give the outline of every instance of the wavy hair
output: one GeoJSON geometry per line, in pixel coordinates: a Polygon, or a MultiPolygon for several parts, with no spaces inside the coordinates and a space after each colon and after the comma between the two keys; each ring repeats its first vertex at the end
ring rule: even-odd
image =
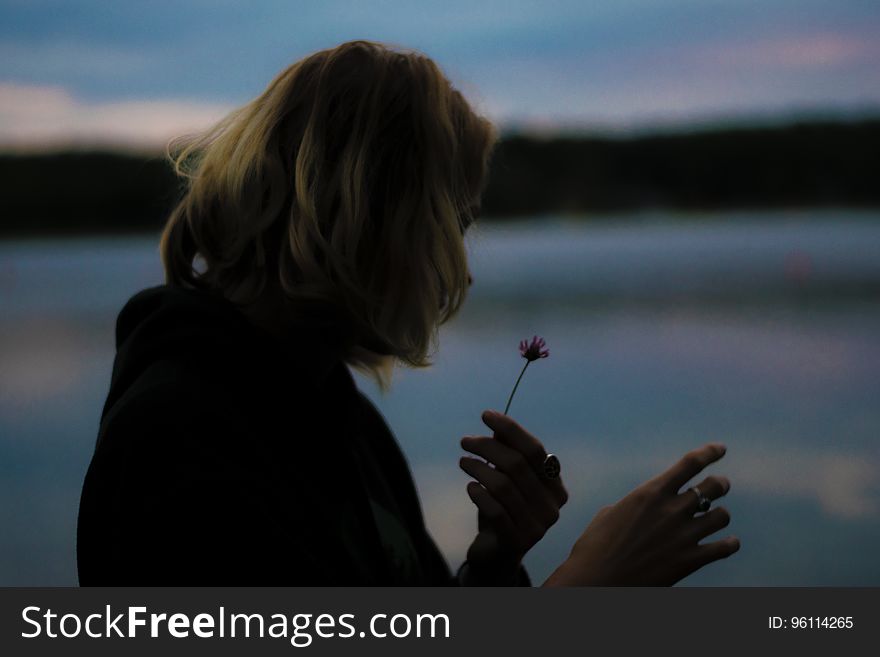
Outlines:
{"type": "Polygon", "coordinates": [[[438,326],[456,314],[470,283],[462,234],[475,217],[495,136],[491,123],[474,112],[433,61],[422,54],[365,41],[353,41],[308,56],[279,73],[262,94],[203,133],[172,142],[168,151],[176,172],[185,179],[184,195],[168,219],[162,236],[161,253],[168,285],[212,289],[246,307],[275,294],[291,320],[301,320],[318,307],[329,308],[351,338],[344,354],[348,363],[371,371],[382,381],[380,362],[391,356],[411,366],[428,366],[438,326]]]}

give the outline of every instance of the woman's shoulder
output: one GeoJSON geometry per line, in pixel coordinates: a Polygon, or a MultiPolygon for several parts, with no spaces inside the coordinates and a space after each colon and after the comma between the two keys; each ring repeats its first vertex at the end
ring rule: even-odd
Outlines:
{"type": "Polygon", "coordinates": [[[92,474],[131,477],[134,473],[152,469],[157,476],[171,477],[191,471],[195,465],[208,459],[234,461],[236,445],[246,444],[249,439],[248,427],[235,405],[218,398],[218,389],[207,376],[173,361],[157,361],[146,369],[124,392],[105,408],[99,429],[92,466],[92,474]]]}
{"type": "Polygon", "coordinates": [[[211,372],[199,369],[183,361],[169,358],[157,360],[147,366],[114,395],[109,395],[102,416],[102,424],[119,417],[134,417],[145,420],[159,420],[173,415],[177,417],[197,415],[210,411],[224,412],[232,409],[228,407],[220,408],[216,404],[219,382],[211,372]]]}

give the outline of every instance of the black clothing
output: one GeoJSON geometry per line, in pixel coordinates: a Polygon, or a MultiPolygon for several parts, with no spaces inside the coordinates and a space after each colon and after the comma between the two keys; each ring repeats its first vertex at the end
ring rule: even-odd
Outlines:
{"type": "MultiPolygon", "coordinates": [[[[305,323],[285,345],[255,325],[224,298],[207,292],[163,286],[139,292],[126,304],[117,321],[117,355],[94,455],[84,482],[78,520],[77,557],[81,585],[455,585],[457,581],[426,529],[408,465],[381,415],[357,387],[340,354],[341,337],[330,323],[305,323]]],[[[519,583],[529,585],[524,569],[519,583]]]]}

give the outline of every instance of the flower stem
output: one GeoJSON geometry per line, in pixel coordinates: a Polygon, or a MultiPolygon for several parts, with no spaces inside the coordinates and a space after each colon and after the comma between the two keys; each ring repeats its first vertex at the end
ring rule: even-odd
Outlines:
{"type": "Polygon", "coordinates": [[[505,407],[504,414],[506,415],[508,411],[515,393],[522,378],[527,368],[531,361],[527,360],[518,378],[508,399],[507,403],[505,407]]]}

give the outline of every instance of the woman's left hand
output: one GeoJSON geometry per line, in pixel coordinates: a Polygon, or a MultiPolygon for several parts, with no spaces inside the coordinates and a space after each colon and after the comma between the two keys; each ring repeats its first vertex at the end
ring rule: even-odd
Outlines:
{"type": "Polygon", "coordinates": [[[550,479],[543,474],[543,466],[547,453],[541,442],[508,416],[494,411],[484,411],[482,421],[494,432],[494,436],[466,436],[460,441],[463,449],[486,460],[463,456],[459,467],[476,480],[467,485],[467,493],[478,509],[478,534],[467,553],[468,567],[486,580],[513,580],[523,557],[558,519],[560,509],[568,499],[568,494],[560,478],[550,479]]]}

